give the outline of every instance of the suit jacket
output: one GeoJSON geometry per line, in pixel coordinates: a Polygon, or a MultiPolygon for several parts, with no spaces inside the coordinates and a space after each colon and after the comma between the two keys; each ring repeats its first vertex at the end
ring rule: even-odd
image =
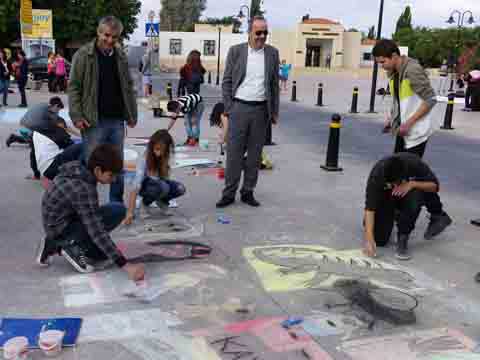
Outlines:
{"type": "MultiPolygon", "coordinates": [[[[249,43],[244,43],[231,47],[228,53],[222,86],[223,97],[225,108],[225,112],[229,113],[232,107],[234,95],[246,76],[248,56],[249,43]]],[[[277,49],[269,45],[265,45],[265,92],[268,106],[269,118],[271,119],[273,115],[278,115],[279,111],[279,54],[277,49]]]]}

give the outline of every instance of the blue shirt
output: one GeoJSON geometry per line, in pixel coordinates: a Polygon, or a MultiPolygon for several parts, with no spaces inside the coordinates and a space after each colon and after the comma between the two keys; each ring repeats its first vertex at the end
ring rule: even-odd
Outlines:
{"type": "Polygon", "coordinates": [[[292,67],[292,65],[290,64],[281,64],[280,67],[280,75],[285,78],[288,78],[289,76],[289,72],[291,71],[292,67]]]}

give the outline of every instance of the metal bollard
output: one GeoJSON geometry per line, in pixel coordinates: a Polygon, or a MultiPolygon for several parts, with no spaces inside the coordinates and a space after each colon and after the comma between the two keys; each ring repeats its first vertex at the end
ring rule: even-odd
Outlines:
{"type": "Polygon", "coordinates": [[[293,102],[297,102],[297,88],[296,81],[293,81],[292,90],[292,94],[291,101],[293,102]]]}
{"type": "Polygon", "coordinates": [[[452,93],[448,95],[448,100],[444,121],[444,123],[441,129],[448,130],[453,130],[452,124],[453,114],[455,99],[455,94],[452,93]]]}
{"type": "Polygon", "coordinates": [[[212,84],[212,76],[211,71],[209,71],[208,76],[208,84],[212,84]]]}
{"type": "Polygon", "coordinates": [[[331,121],[330,126],[329,139],[327,152],[326,163],[325,165],[320,167],[324,170],[331,172],[339,172],[343,170],[342,168],[338,167],[339,148],[340,140],[341,118],[340,114],[334,114],[331,121]]]}
{"type": "Polygon", "coordinates": [[[168,96],[170,101],[173,100],[173,92],[172,85],[169,81],[169,83],[167,83],[167,89],[166,87],[167,96],[168,96]]]}
{"type": "Polygon", "coordinates": [[[352,102],[350,113],[358,113],[358,99],[359,91],[358,87],[354,87],[353,93],[352,102]]]}
{"type": "Polygon", "coordinates": [[[318,87],[317,102],[317,106],[321,107],[324,106],[323,103],[323,85],[321,82],[318,87]]]}
{"type": "Polygon", "coordinates": [[[450,82],[450,87],[448,91],[450,92],[454,92],[454,79],[452,78],[450,82]]]}

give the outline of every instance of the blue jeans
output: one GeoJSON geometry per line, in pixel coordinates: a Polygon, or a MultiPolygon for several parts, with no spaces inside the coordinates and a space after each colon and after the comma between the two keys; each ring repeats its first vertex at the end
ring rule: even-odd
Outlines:
{"type": "Polygon", "coordinates": [[[204,103],[199,103],[196,109],[191,113],[185,114],[185,118],[184,122],[186,131],[188,137],[198,139],[200,138],[200,132],[201,120],[203,115],[204,109],[204,103]]]}
{"type": "MultiPolygon", "coordinates": [[[[117,146],[123,161],[124,153],[125,121],[124,119],[99,119],[97,126],[85,130],[82,134],[84,146],[84,160],[85,164],[88,164],[88,159],[97,146],[103,144],[111,144],[117,146]]],[[[123,172],[118,175],[110,187],[110,202],[119,202],[123,203],[124,183],[123,172]]]]}
{"type": "Polygon", "coordinates": [[[0,80],[0,94],[3,94],[3,105],[7,106],[8,92],[10,82],[9,80],[0,80]]]}
{"type": "MultiPolygon", "coordinates": [[[[58,251],[62,248],[73,242],[83,248],[86,252],[87,257],[93,260],[100,261],[107,260],[108,256],[93,242],[80,219],[74,219],[65,230],[63,234],[59,238],[49,241],[47,245],[50,253],[52,254],[58,251]]],[[[98,211],[104,225],[105,230],[109,232],[113,231],[122,222],[126,215],[126,209],[123,203],[110,203],[100,207],[98,211]]]]}
{"type": "Polygon", "coordinates": [[[178,182],[170,180],[160,179],[159,180],[146,177],[143,182],[140,190],[139,195],[142,196],[144,205],[148,206],[156,201],[160,201],[166,204],[168,204],[170,200],[177,198],[184,195],[186,191],[185,186],[178,182]]]}

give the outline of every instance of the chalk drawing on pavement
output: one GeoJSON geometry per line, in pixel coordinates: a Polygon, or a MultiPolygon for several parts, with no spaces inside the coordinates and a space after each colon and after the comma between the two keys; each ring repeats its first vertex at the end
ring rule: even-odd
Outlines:
{"type": "MultiPolygon", "coordinates": [[[[76,308],[101,304],[120,303],[118,302],[133,301],[127,295],[135,291],[135,285],[127,279],[126,275],[121,271],[115,270],[89,274],[81,274],[60,278],[60,286],[62,290],[65,307],[76,308]]],[[[146,283],[150,293],[155,293],[155,297],[171,292],[175,294],[181,294],[188,289],[197,287],[212,279],[221,280],[227,278],[227,272],[223,269],[217,266],[209,264],[190,264],[186,266],[182,264],[182,271],[171,273],[165,273],[165,269],[158,268],[154,269],[149,269],[146,283]]]]}
{"type": "Polygon", "coordinates": [[[335,250],[327,247],[306,245],[275,245],[245,248],[242,253],[259,277],[265,289],[270,292],[284,292],[308,289],[332,289],[338,280],[349,279],[365,280],[377,287],[387,287],[402,290],[420,290],[415,278],[408,270],[378,260],[365,257],[360,250],[335,250]]]}
{"type": "Polygon", "coordinates": [[[368,338],[364,339],[348,341],[339,346],[338,350],[346,354],[353,360],[369,360],[373,359],[394,360],[400,359],[405,360],[458,360],[463,359],[480,360],[480,354],[475,354],[474,350],[477,345],[474,341],[467,337],[459,331],[452,329],[439,329],[415,331],[403,334],[381,337],[368,338]]]}

